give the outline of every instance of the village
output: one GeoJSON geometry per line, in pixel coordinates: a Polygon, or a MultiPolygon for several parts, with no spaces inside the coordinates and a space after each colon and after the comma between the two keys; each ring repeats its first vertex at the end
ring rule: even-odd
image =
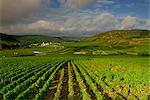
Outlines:
{"type": "Polygon", "coordinates": [[[43,47],[52,47],[56,48],[59,47],[64,48],[64,45],[63,47],[61,43],[46,42],[41,42],[43,43],[38,43],[30,44],[29,47],[36,47],[34,46],[43,47]]]}
{"type": "MultiPolygon", "coordinates": [[[[30,49],[32,47],[47,47],[55,49],[59,49],[57,48],[62,49],[65,47],[60,43],[48,42],[42,42],[41,44],[37,43],[36,43],[29,45],[30,49]]],[[[33,55],[37,55],[35,56],[40,55],[46,55],[46,52],[43,52],[36,50],[34,52],[33,50],[33,55]]]]}

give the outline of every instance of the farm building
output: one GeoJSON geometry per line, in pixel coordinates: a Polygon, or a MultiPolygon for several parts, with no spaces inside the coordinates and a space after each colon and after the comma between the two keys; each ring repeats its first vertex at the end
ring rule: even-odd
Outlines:
{"type": "Polygon", "coordinates": [[[46,53],[45,52],[33,51],[33,54],[37,56],[38,55],[46,55],[46,53]]]}
{"type": "Polygon", "coordinates": [[[87,52],[83,52],[79,51],[81,52],[75,52],[72,54],[87,54],[87,52]]]}
{"type": "Polygon", "coordinates": [[[33,51],[34,56],[35,55],[37,55],[41,52],[37,51],[33,51]]]}

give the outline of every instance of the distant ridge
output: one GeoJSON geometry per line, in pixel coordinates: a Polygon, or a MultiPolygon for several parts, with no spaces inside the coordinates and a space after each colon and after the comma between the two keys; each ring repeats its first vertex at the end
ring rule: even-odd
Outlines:
{"type": "Polygon", "coordinates": [[[92,49],[96,48],[103,49],[121,49],[134,48],[138,48],[138,50],[143,50],[141,49],[148,50],[149,50],[150,44],[149,46],[150,42],[150,31],[148,30],[114,30],[106,32],[96,34],[96,35],[91,36],[87,37],[85,37],[82,41],[74,43],[66,44],[67,47],[74,47],[84,49],[82,48],[90,49],[88,48],[92,49]]]}
{"type": "Polygon", "coordinates": [[[30,44],[36,43],[49,42],[64,42],[64,40],[58,37],[52,37],[40,35],[9,35],[2,33],[0,33],[0,49],[12,49],[17,48],[21,46],[22,48],[22,46],[26,46],[30,44]]]}
{"type": "Polygon", "coordinates": [[[101,33],[91,36],[88,37],[83,40],[86,41],[99,41],[104,40],[109,41],[107,40],[112,41],[120,41],[117,39],[123,39],[124,41],[124,39],[139,38],[150,38],[150,31],[148,30],[112,30],[114,31],[110,31],[101,33]]]}
{"type": "Polygon", "coordinates": [[[37,42],[35,43],[46,42],[50,41],[53,42],[62,42],[63,40],[58,37],[54,37],[39,35],[9,35],[2,33],[0,33],[0,40],[3,41],[8,42],[12,42],[27,43],[32,43],[37,42]]]}
{"type": "Polygon", "coordinates": [[[30,44],[36,43],[49,42],[58,42],[56,43],[69,42],[79,41],[83,38],[77,37],[56,37],[41,35],[9,35],[4,33],[0,33],[0,49],[4,48],[5,50],[5,48],[10,49],[11,47],[15,47],[18,48],[18,46],[23,45],[21,46],[26,46],[30,44]]]}

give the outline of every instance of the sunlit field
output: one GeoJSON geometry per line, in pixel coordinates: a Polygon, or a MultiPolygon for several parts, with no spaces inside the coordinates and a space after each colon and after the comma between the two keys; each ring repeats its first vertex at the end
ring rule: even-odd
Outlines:
{"type": "Polygon", "coordinates": [[[137,100],[135,99],[146,100],[150,92],[149,79],[150,74],[149,65],[149,57],[136,57],[110,56],[106,56],[97,58],[79,57],[81,58],[69,57],[25,57],[3,58],[1,60],[2,62],[0,66],[1,80],[0,85],[0,89],[1,99],[8,100],[15,100],[13,99],[20,100],[32,99],[39,100],[46,100],[49,98],[56,100],[59,99],[67,99],[90,100],[97,99],[95,100],[111,99],[115,100],[117,99],[121,99],[137,100]]]}

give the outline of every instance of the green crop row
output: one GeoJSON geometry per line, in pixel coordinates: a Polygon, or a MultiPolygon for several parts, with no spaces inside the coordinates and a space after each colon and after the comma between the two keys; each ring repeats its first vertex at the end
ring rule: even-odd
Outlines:
{"type": "Polygon", "coordinates": [[[57,66],[58,65],[54,66],[47,70],[43,75],[44,76],[42,76],[33,84],[26,90],[20,94],[19,94],[17,98],[16,97],[17,100],[28,99],[29,95],[34,93],[36,89],[36,92],[38,88],[39,90],[39,87],[42,82],[43,81],[50,77],[50,76],[53,71],[54,69],[55,71],[55,69],[57,66]]]}
{"type": "Polygon", "coordinates": [[[81,66],[81,65],[77,63],[74,61],[74,62],[80,71],[86,81],[86,82],[92,90],[95,95],[97,100],[99,100],[103,99],[103,95],[102,97],[101,93],[97,88],[96,84],[93,83],[91,79],[86,72],[81,66]]]}
{"type": "Polygon", "coordinates": [[[0,88],[2,88],[7,85],[11,83],[12,84],[14,82],[19,83],[24,81],[22,80],[25,80],[30,77],[34,74],[36,73],[34,72],[37,72],[43,68],[48,67],[45,65],[41,65],[43,66],[37,66],[34,68],[32,68],[21,73],[13,77],[9,77],[7,81],[6,79],[5,81],[0,83],[1,87],[0,88]],[[16,82],[16,80],[17,80],[17,81],[16,82]]]}
{"type": "Polygon", "coordinates": [[[68,90],[69,92],[68,99],[71,100],[74,96],[73,81],[72,71],[72,67],[69,61],[68,63],[68,77],[69,75],[68,84],[68,90]]]}
{"type": "Polygon", "coordinates": [[[3,88],[1,91],[4,95],[5,94],[9,91],[10,91],[18,85],[22,83],[27,80],[28,80],[29,77],[29,80],[32,76],[36,75],[36,73],[41,71],[42,69],[46,68],[47,69],[51,67],[52,66],[45,66],[41,67],[37,68],[39,69],[34,70],[29,73],[28,73],[23,77],[21,77],[21,78],[17,80],[12,82],[6,86],[4,87],[3,88]]]}
{"type": "Polygon", "coordinates": [[[51,84],[51,83],[54,79],[55,76],[59,69],[63,67],[63,65],[67,62],[65,61],[58,66],[57,67],[53,72],[49,78],[43,86],[39,91],[39,93],[35,96],[35,100],[40,100],[44,97],[46,92],[47,92],[48,88],[51,84]]]}
{"type": "Polygon", "coordinates": [[[59,81],[57,88],[57,90],[55,94],[55,96],[53,100],[59,100],[60,99],[59,96],[60,98],[60,93],[62,89],[63,80],[64,74],[64,67],[61,71],[59,81]]]}
{"type": "Polygon", "coordinates": [[[14,89],[10,91],[5,94],[4,95],[4,99],[8,100],[9,99],[17,97],[20,93],[21,92],[27,89],[30,85],[31,84],[35,81],[45,73],[45,71],[46,71],[52,66],[48,66],[50,67],[47,67],[43,69],[37,73],[33,76],[28,79],[19,85],[17,85],[14,89]]]}
{"type": "MultiPolygon", "coordinates": [[[[116,62],[119,60],[113,59],[109,59],[109,61],[106,60],[108,59],[95,59],[90,61],[84,60],[79,60],[78,63],[81,64],[86,71],[86,73],[87,71],[93,80],[94,80],[103,87],[104,91],[108,93],[112,98],[116,98],[114,97],[119,96],[115,94],[118,93],[125,97],[129,99],[130,98],[134,99],[139,98],[144,98],[146,99],[148,94],[148,90],[146,88],[144,90],[144,87],[148,86],[148,76],[149,76],[147,72],[148,72],[147,68],[138,64],[134,63],[137,60],[133,61],[131,58],[132,62],[128,63],[127,64],[128,60],[124,59],[124,61],[120,62],[116,62]],[[143,70],[139,70],[139,65],[140,67],[140,69],[144,69],[143,70]],[[125,61],[126,63],[126,64],[124,63],[125,61]],[[123,72],[121,71],[124,70],[123,72]],[[143,72],[143,74],[141,73],[143,72]],[[147,73],[147,77],[146,75],[147,73]],[[145,91],[147,90],[147,92],[145,91]],[[120,71],[117,71],[118,70],[120,71]],[[120,73],[121,72],[123,73],[120,73]],[[141,75],[142,74],[142,77],[141,75]],[[142,80],[144,81],[141,81],[142,80]],[[113,91],[115,92],[112,92],[113,91]]],[[[145,63],[145,64],[149,65],[146,63],[145,63]]]]}
{"type": "Polygon", "coordinates": [[[92,100],[90,99],[91,97],[88,93],[86,87],[82,78],[76,68],[75,64],[72,62],[71,63],[71,64],[75,73],[76,78],[80,88],[80,90],[82,94],[82,100],[92,100]]]}

